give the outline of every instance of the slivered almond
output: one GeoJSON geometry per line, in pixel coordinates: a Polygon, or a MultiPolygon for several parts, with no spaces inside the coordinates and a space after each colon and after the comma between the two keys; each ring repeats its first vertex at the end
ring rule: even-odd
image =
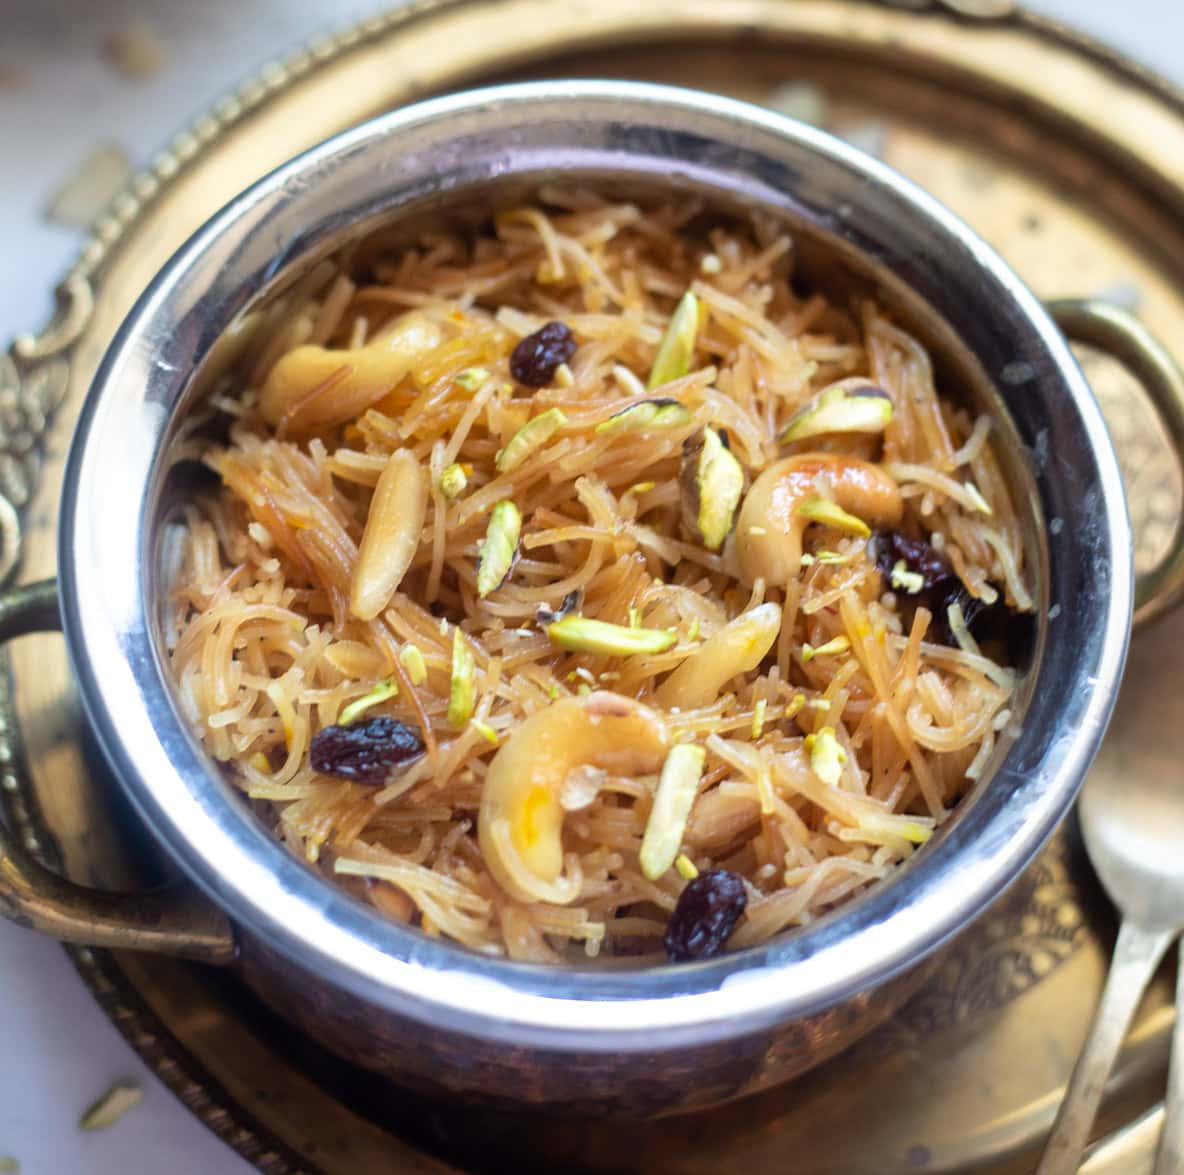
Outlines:
{"type": "Polygon", "coordinates": [[[408,450],[396,450],[379,478],[371,502],[352,585],[350,607],[354,615],[363,620],[373,619],[387,605],[407,570],[417,549],[423,530],[428,494],[428,479],[416,456],[408,450]]]}

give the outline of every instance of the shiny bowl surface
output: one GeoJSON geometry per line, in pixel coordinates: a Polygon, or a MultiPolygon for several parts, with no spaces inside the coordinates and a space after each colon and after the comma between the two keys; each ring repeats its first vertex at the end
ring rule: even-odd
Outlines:
{"type": "Polygon", "coordinates": [[[906,978],[1013,882],[1069,808],[1106,727],[1125,657],[1132,605],[1131,540],[1119,471],[1099,410],[1063,338],[1032,294],[990,248],[940,205],[892,171],[824,133],[723,97],[637,83],[551,82],[498,87],[422,103],[376,119],[314,148],[259,182],[215,216],[170,260],[123,325],[98,372],[70,454],[60,532],[61,598],[68,640],[88,713],[123,787],[171,857],[235,922],[246,976],[279,1008],[351,1058],[449,1090],[546,1102],[584,1097],[598,1108],[636,1107],[643,1080],[650,1110],[683,1109],[696,1098],[687,1075],[718,1100],[777,1082],[829,1055],[881,1020],[912,990],[906,978]],[[393,219],[488,208],[534,183],[578,180],[626,189],[695,191],[726,208],[757,208],[788,223],[807,267],[829,283],[872,290],[928,344],[957,393],[998,419],[994,436],[1014,485],[1039,592],[1038,634],[1009,728],[982,783],[909,866],[809,928],[705,963],[640,970],[542,967],[488,958],[388,922],[292,858],[257,821],[202,751],[175,703],[156,615],[172,441],[206,385],[213,344],[251,309],[349,238],[393,219]]]}

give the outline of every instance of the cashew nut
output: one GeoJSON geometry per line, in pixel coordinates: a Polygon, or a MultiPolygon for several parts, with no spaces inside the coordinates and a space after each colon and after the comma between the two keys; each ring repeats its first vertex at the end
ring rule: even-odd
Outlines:
{"type": "Polygon", "coordinates": [[[668,749],[668,734],[657,713],[634,700],[606,691],[597,691],[582,697],[560,699],[526,719],[492,759],[483,788],[478,820],[478,837],[482,855],[493,877],[506,892],[519,901],[568,903],[577,896],[574,887],[564,884],[562,830],[565,813],[560,797],[569,773],[590,766],[618,775],[654,774],[660,770],[668,749]]]}
{"type": "Polygon", "coordinates": [[[787,458],[767,468],[753,483],[742,505],[736,529],[736,551],[742,578],[749,584],[762,577],[769,586],[782,586],[797,576],[800,569],[803,533],[808,520],[798,515],[797,508],[809,498],[818,496],[817,477],[827,476],[837,505],[869,524],[891,526],[899,522],[904,508],[898,486],[880,467],[844,454],[808,453],[787,458]]]}
{"type": "Polygon", "coordinates": [[[772,603],[761,605],[741,614],[718,631],[675,669],[656,691],[657,700],[663,707],[689,709],[708,704],[716,699],[722,686],[733,677],[756,668],[768,653],[778,636],[782,616],[780,607],[772,603]]]}
{"type": "Polygon", "coordinates": [[[438,324],[415,312],[403,316],[388,330],[358,349],[331,349],[309,343],[295,348],[281,357],[266,376],[259,405],[265,420],[274,427],[284,423],[290,431],[305,432],[329,427],[357,417],[396,386],[419,359],[439,345],[442,336],[438,324]]]}

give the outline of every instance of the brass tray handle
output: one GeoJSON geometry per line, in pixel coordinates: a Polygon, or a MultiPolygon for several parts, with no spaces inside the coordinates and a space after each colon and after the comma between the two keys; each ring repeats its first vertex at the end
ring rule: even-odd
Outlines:
{"type": "MultiPolygon", "coordinates": [[[[61,940],[102,948],[145,950],[212,963],[227,963],[236,956],[235,938],[229,920],[191,886],[182,884],[131,894],[87,889],[63,878],[40,865],[0,821],[0,915],[61,940]]],[[[1176,449],[1184,461],[1184,374],[1167,352],[1132,314],[1108,303],[1067,299],[1047,303],[1051,316],[1068,338],[1102,348],[1124,364],[1143,383],[1176,449]]],[[[49,579],[0,594],[0,645],[29,633],[61,630],[56,583],[49,579]]],[[[1158,567],[1137,579],[1134,621],[1139,625],[1162,614],[1184,595],[1184,521],[1177,526],[1170,551],[1158,567]]]]}
{"type": "MultiPolygon", "coordinates": [[[[235,939],[228,918],[189,884],[180,883],[132,894],[90,889],[71,882],[40,865],[0,820],[0,916],[63,941],[104,948],[149,951],[216,964],[229,963],[236,955],[235,939]]],[[[30,633],[61,631],[56,581],[47,580],[10,590],[0,596],[0,644],[30,633]]]]}
{"type": "MultiPolygon", "coordinates": [[[[1167,350],[1131,312],[1110,303],[1085,299],[1057,299],[1045,304],[1051,316],[1068,339],[1100,348],[1124,365],[1143,385],[1165,429],[1178,460],[1184,465],[1184,372],[1167,350]]],[[[1134,623],[1138,627],[1162,615],[1184,597],[1184,517],[1177,522],[1170,548],[1157,567],[1136,577],[1134,623]]]]}

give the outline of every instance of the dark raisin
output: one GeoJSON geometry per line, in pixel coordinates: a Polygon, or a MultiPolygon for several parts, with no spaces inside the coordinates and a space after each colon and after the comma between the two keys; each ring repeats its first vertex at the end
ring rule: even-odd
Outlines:
{"type": "Polygon", "coordinates": [[[1034,643],[1036,629],[1034,615],[1013,610],[1004,600],[1000,591],[998,601],[989,605],[971,595],[960,581],[955,581],[956,585],[939,599],[927,602],[934,614],[930,632],[930,639],[954,648],[958,644],[949,624],[948,609],[954,602],[959,605],[968,630],[989,655],[1001,656],[1010,663],[1022,662],[1034,643]]]}
{"type": "Polygon", "coordinates": [[[518,383],[532,387],[542,387],[551,381],[557,368],[573,356],[578,346],[570,329],[563,322],[551,321],[532,334],[522,339],[515,347],[510,358],[510,370],[513,377],[518,383]]]}
{"type": "Polygon", "coordinates": [[[356,782],[377,785],[384,784],[393,770],[418,758],[424,751],[424,744],[415,730],[390,717],[374,717],[348,725],[331,725],[318,732],[311,741],[310,762],[317,772],[356,782]]]}
{"type": "Polygon", "coordinates": [[[668,922],[664,938],[665,947],[670,960],[677,962],[708,958],[720,953],[748,903],[744,880],[736,873],[725,870],[714,870],[700,874],[685,887],[668,922]]]}
{"type": "Polygon", "coordinates": [[[923,591],[929,591],[946,579],[958,581],[945,557],[924,539],[914,539],[896,531],[877,531],[874,539],[876,564],[885,580],[885,585],[890,586],[892,572],[896,565],[903,561],[908,572],[922,575],[923,591]]]}

